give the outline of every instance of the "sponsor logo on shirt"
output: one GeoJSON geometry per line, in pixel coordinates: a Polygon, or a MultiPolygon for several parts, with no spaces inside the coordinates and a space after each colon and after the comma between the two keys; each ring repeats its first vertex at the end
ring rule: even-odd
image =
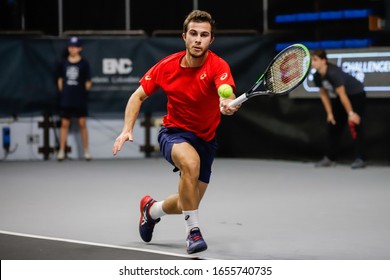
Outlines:
{"type": "Polygon", "coordinates": [[[227,72],[226,74],[225,72],[220,78],[221,81],[225,80],[228,76],[227,72]]]}

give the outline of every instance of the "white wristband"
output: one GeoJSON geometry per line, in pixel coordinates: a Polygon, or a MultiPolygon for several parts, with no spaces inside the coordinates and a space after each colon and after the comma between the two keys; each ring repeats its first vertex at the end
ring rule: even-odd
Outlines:
{"type": "Polygon", "coordinates": [[[348,116],[350,117],[354,115],[355,114],[354,111],[350,111],[349,113],[348,111],[348,116]]]}

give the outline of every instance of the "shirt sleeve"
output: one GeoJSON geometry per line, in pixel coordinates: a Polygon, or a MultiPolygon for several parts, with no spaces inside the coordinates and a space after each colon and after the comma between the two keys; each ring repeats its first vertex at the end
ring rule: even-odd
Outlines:
{"type": "Polygon", "coordinates": [[[159,64],[156,64],[150,69],[146,72],[144,76],[140,79],[140,83],[142,86],[146,94],[149,96],[151,95],[159,89],[160,87],[157,82],[158,76],[158,70],[159,64]]]}
{"type": "Polygon", "coordinates": [[[55,76],[56,74],[56,79],[63,78],[63,61],[61,61],[57,63],[56,67],[56,71],[55,76]]]}
{"type": "Polygon", "coordinates": [[[329,70],[327,74],[328,76],[328,78],[334,89],[340,86],[345,85],[344,74],[340,68],[334,67],[328,67],[328,71],[329,70]]]}
{"type": "Polygon", "coordinates": [[[85,61],[86,76],[85,77],[87,81],[90,81],[91,79],[91,70],[89,62],[86,60],[85,61]]]}
{"type": "Polygon", "coordinates": [[[234,79],[231,73],[231,71],[230,67],[226,61],[219,57],[216,69],[216,74],[214,79],[216,87],[217,88],[223,84],[228,84],[233,87],[233,91],[236,92],[236,87],[234,79]]]}

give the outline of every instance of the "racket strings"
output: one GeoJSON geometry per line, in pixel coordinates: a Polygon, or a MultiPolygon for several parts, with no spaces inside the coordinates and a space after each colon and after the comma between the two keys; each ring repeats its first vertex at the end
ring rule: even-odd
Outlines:
{"type": "Polygon", "coordinates": [[[301,48],[292,48],[292,49],[282,54],[275,60],[273,64],[265,75],[265,84],[268,90],[274,93],[280,93],[288,91],[292,88],[299,84],[306,75],[308,67],[308,63],[309,58],[307,52],[301,48]]]}

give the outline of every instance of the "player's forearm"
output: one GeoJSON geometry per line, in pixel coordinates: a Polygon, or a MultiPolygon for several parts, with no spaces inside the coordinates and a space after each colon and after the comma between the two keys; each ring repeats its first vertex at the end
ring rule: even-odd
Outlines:
{"type": "Polygon", "coordinates": [[[123,131],[126,132],[132,132],[134,126],[139,114],[142,103],[146,100],[147,96],[138,90],[130,97],[125,110],[124,125],[123,131]]]}
{"type": "Polygon", "coordinates": [[[329,96],[328,95],[326,91],[322,90],[320,92],[320,97],[323,104],[325,110],[328,115],[331,114],[332,114],[332,108],[329,96]]]}
{"type": "Polygon", "coordinates": [[[62,92],[63,86],[63,79],[61,78],[60,77],[57,81],[57,86],[59,91],[62,92]]]}
{"type": "Polygon", "coordinates": [[[341,105],[342,103],[345,110],[345,113],[346,111],[348,115],[349,113],[353,112],[353,109],[350,101],[349,100],[348,96],[346,94],[342,96],[340,96],[341,105]]]}
{"type": "Polygon", "coordinates": [[[89,91],[91,89],[92,85],[92,84],[91,80],[87,80],[89,81],[86,81],[85,86],[86,90],[89,91]]]}
{"type": "Polygon", "coordinates": [[[142,103],[137,100],[130,100],[133,98],[130,98],[128,103],[126,107],[125,113],[124,122],[123,132],[132,132],[140,110],[141,104],[142,103]]]}
{"type": "Polygon", "coordinates": [[[342,104],[344,108],[348,115],[351,112],[353,112],[353,109],[349,99],[345,91],[345,89],[342,85],[342,87],[337,88],[337,94],[339,95],[340,101],[342,104]]]}

